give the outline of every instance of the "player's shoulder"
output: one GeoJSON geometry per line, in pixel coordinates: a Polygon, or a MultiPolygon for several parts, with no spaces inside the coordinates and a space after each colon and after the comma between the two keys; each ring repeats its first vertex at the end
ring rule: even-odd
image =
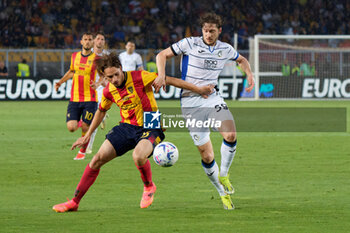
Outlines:
{"type": "Polygon", "coordinates": [[[194,44],[196,40],[195,37],[186,37],[177,42],[178,43],[181,45],[184,44],[182,45],[190,46],[190,47],[194,44]]]}
{"type": "Polygon", "coordinates": [[[233,49],[233,46],[230,44],[229,43],[218,40],[217,41],[217,46],[215,46],[219,49],[224,49],[228,50],[233,49]]]}
{"type": "Polygon", "coordinates": [[[111,94],[111,92],[110,88],[115,86],[112,85],[108,82],[106,86],[105,86],[103,90],[103,94],[106,98],[110,98],[111,94]]]}
{"type": "Polygon", "coordinates": [[[102,54],[103,55],[110,55],[112,53],[110,51],[103,49],[102,54]]]}
{"type": "Polygon", "coordinates": [[[134,52],[133,55],[136,57],[140,57],[142,56],[138,53],[134,52]]]}
{"type": "Polygon", "coordinates": [[[151,77],[157,77],[157,73],[153,72],[150,72],[146,70],[138,70],[134,71],[131,71],[126,73],[130,73],[131,76],[134,81],[139,81],[143,79],[147,79],[151,77]]]}
{"type": "Polygon", "coordinates": [[[133,80],[136,80],[144,78],[151,74],[152,74],[154,73],[144,70],[135,70],[134,71],[126,72],[131,74],[130,75],[133,77],[133,80]]]}
{"type": "Polygon", "coordinates": [[[125,56],[126,55],[126,51],[122,51],[124,52],[119,53],[119,57],[125,56]]]}
{"type": "Polygon", "coordinates": [[[81,55],[81,51],[75,51],[77,52],[73,52],[71,56],[74,57],[78,56],[76,55],[81,55]]]}
{"type": "Polygon", "coordinates": [[[202,37],[198,36],[194,37],[190,37],[190,38],[193,42],[194,43],[198,43],[203,42],[203,41],[202,37]]]}

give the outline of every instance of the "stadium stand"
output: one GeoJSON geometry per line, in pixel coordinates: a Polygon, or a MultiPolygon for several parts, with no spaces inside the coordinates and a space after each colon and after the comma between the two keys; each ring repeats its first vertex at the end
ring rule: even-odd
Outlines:
{"type": "Polygon", "coordinates": [[[84,31],[90,31],[95,32],[100,30],[105,31],[110,48],[120,49],[124,47],[124,41],[133,38],[138,49],[152,48],[156,49],[168,47],[171,43],[185,36],[200,34],[200,28],[196,23],[199,15],[208,11],[214,11],[223,16],[224,20],[222,40],[232,42],[234,33],[238,32],[240,49],[248,49],[248,37],[258,34],[350,34],[350,22],[346,19],[350,18],[350,2],[339,0],[330,1],[312,0],[269,0],[237,1],[225,0],[217,1],[211,0],[203,2],[191,0],[187,1],[177,0],[145,0],[115,1],[107,0],[83,1],[61,0],[24,0],[18,1],[0,0],[0,48],[35,48],[68,49],[79,48],[80,34],[84,31]]]}

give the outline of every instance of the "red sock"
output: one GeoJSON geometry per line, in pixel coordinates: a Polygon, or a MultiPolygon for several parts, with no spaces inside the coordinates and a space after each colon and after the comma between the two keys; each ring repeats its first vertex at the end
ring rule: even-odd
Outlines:
{"type": "Polygon", "coordinates": [[[78,123],[78,128],[82,127],[82,121],[81,119],[78,123]]]}
{"type": "Polygon", "coordinates": [[[144,186],[148,187],[153,185],[152,179],[152,175],[151,166],[149,160],[147,160],[147,161],[144,165],[140,166],[139,166],[135,164],[138,169],[139,170],[141,174],[141,178],[144,184],[144,186]]]}
{"type": "Polygon", "coordinates": [[[73,199],[78,205],[80,201],[85,194],[96,179],[99,173],[100,169],[96,170],[95,169],[91,169],[88,164],[85,169],[81,179],[77,187],[75,192],[75,196],[73,199]]]}
{"type": "MultiPolygon", "coordinates": [[[[90,140],[89,138],[89,141],[81,147],[80,151],[81,153],[85,153],[90,140]]],[[[86,133],[82,132],[82,137],[84,137],[86,133]]]]}

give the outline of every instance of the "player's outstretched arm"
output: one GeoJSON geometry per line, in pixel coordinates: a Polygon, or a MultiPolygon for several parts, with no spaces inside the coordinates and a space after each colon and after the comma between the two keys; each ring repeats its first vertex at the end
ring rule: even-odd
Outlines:
{"type": "Polygon", "coordinates": [[[156,63],[158,71],[158,75],[157,77],[152,84],[155,89],[155,92],[158,93],[160,89],[161,88],[165,89],[166,82],[165,81],[166,74],[165,70],[166,62],[167,59],[172,57],[175,56],[170,47],[166,49],[157,54],[156,59],[156,63]]]}
{"type": "Polygon", "coordinates": [[[106,112],[99,109],[96,112],[92,122],[87,132],[84,137],[81,137],[77,139],[75,143],[74,142],[70,150],[74,150],[77,147],[81,147],[86,144],[89,140],[91,136],[91,135],[100,124],[104,118],[106,114],[106,112]]]}
{"type": "Polygon", "coordinates": [[[204,98],[208,98],[208,94],[209,96],[214,90],[214,85],[198,86],[180,79],[168,76],[166,76],[166,84],[174,86],[179,88],[186,89],[199,94],[203,96],[204,98]]]}
{"type": "Polygon", "coordinates": [[[65,82],[73,77],[74,73],[74,71],[72,70],[68,70],[64,76],[56,83],[55,84],[55,88],[56,92],[57,92],[60,86],[65,82]]]}
{"type": "Polygon", "coordinates": [[[249,62],[248,61],[246,58],[240,55],[239,56],[236,61],[242,69],[246,74],[247,75],[248,87],[246,89],[247,92],[249,92],[253,89],[254,85],[254,79],[249,62]]]}
{"type": "Polygon", "coordinates": [[[100,86],[101,86],[105,87],[106,85],[106,81],[104,77],[102,76],[101,76],[98,82],[95,82],[91,80],[90,83],[90,87],[91,87],[95,90],[100,86]]]}

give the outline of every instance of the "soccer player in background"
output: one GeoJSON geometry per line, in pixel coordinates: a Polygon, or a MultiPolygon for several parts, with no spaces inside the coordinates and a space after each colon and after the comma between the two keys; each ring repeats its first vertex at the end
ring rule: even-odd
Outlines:
{"type": "MultiPolygon", "coordinates": [[[[221,17],[213,13],[207,13],[200,18],[200,22],[202,29],[202,36],[185,38],[167,48],[159,53],[156,58],[158,72],[158,76],[153,85],[157,93],[165,84],[165,70],[166,60],[177,55],[182,55],[181,73],[182,71],[182,79],[198,86],[206,85],[210,84],[217,85],[218,81],[218,77],[223,68],[226,61],[230,59],[235,60],[246,74],[249,86],[245,89],[249,92],[253,89],[254,83],[253,76],[249,62],[230,45],[217,39],[222,31],[222,21],[221,17]]],[[[190,119],[205,120],[213,118],[222,120],[222,125],[218,129],[223,137],[221,148],[221,165],[219,174],[219,168],[214,158],[213,147],[210,138],[210,129],[189,128],[190,134],[201,155],[203,168],[208,177],[219,193],[225,209],[234,209],[234,206],[229,195],[235,192],[230,182],[228,172],[236,151],[236,129],[233,117],[218,90],[213,93],[206,100],[199,95],[191,91],[183,90],[181,96],[181,104],[183,115],[191,115],[190,119]]]]}
{"type": "MultiPolygon", "coordinates": [[[[151,166],[148,157],[152,154],[154,147],[164,139],[164,135],[162,129],[147,129],[143,128],[143,116],[144,112],[155,111],[159,110],[153,93],[152,84],[158,74],[145,71],[141,71],[123,72],[119,57],[114,53],[102,57],[96,61],[98,71],[100,75],[105,77],[109,82],[103,92],[102,100],[97,111],[90,127],[85,136],[80,138],[72,145],[72,149],[83,146],[89,141],[92,133],[99,125],[114,102],[119,107],[122,120],[120,124],[116,126],[106,135],[106,139],[103,143],[98,151],[86,167],[81,179],[76,189],[74,198],[66,202],[53,206],[53,210],[59,212],[76,211],[82,198],[96,179],[99,173],[101,166],[113,159],[124,154],[129,150],[134,149],[132,156],[135,164],[141,175],[141,178],[144,184],[144,190],[140,204],[140,208],[146,208],[152,204],[156,186],[152,180],[151,166]]],[[[213,86],[198,87],[192,84],[179,79],[166,76],[166,84],[186,89],[206,96],[212,92],[213,86]]]]}
{"type": "MultiPolygon", "coordinates": [[[[94,43],[92,50],[97,56],[101,57],[106,54],[110,54],[109,53],[105,48],[105,37],[103,33],[99,32],[95,34],[94,43]]],[[[96,82],[92,83],[92,87],[97,91],[98,100],[98,104],[100,104],[102,99],[102,93],[104,88],[107,84],[108,83],[106,79],[104,77],[100,77],[98,73],[96,75],[96,82]]],[[[91,136],[89,143],[86,150],[86,154],[88,154],[92,153],[92,151],[94,140],[98,130],[98,128],[96,128],[96,129],[91,136]]],[[[105,129],[105,124],[106,118],[109,118],[108,114],[107,113],[105,117],[101,123],[101,129],[105,129]]]]}
{"type": "MultiPolygon", "coordinates": [[[[84,136],[88,130],[97,108],[97,95],[96,90],[90,85],[96,82],[96,70],[94,61],[95,61],[96,54],[91,51],[93,44],[93,35],[90,33],[84,33],[81,39],[82,51],[73,53],[71,59],[70,69],[66,73],[55,85],[56,92],[59,88],[64,82],[65,82],[73,77],[71,92],[71,97],[68,105],[66,119],[67,127],[70,132],[74,132],[79,128],[78,123],[82,118],[82,123],[81,128],[82,132],[82,136],[84,136]]],[[[84,145],[83,145],[73,160],[79,160],[84,159],[88,142],[84,145]]]]}
{"type": "Polygon", "coordinates": [[[130,41],[128,41],[125,47],[126,49],[127,50],[119,54],[119,58],[122,64],[123,70],[124,71],[128,71],[143,70],[143,63],[140,54],[136,53],[135,50],[136,47],[134,42],[130,41]]]}

